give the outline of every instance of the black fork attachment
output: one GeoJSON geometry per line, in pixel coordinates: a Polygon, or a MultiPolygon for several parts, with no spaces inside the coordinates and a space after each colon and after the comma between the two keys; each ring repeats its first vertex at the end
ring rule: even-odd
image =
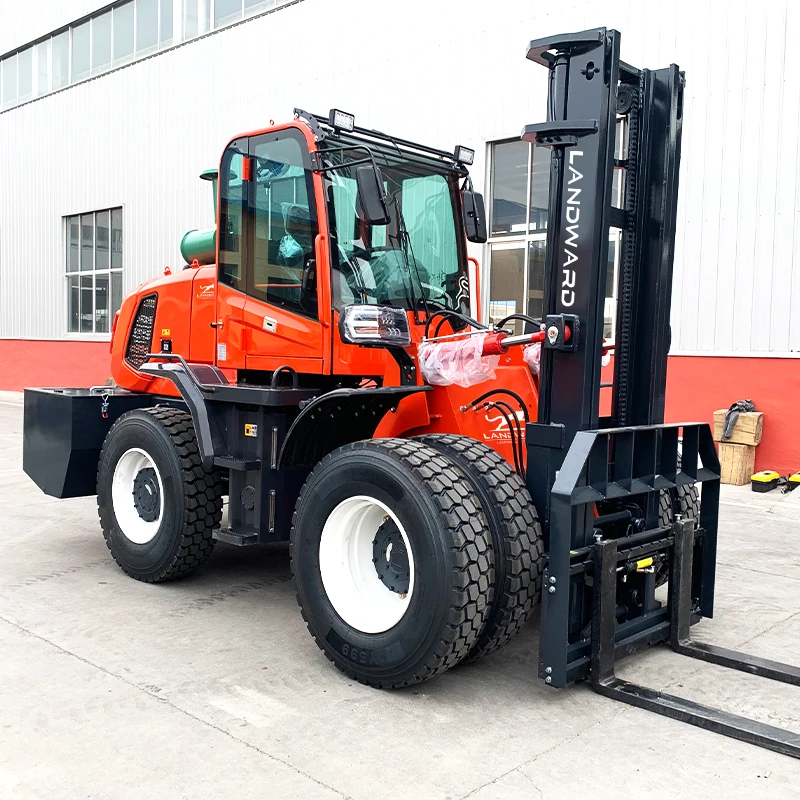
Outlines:
{"type": "Polygon", "coordinates": [[[654,71],[635,68],[619,61],[620,33],[603,28],[530,42],[527,57],[549,69],[548,122],[524,127],[522,138],[552,150],[544,306],[546,334],[541,363],[538,422],[526,426],[527,484],[543,521],[547,558],[543,590],[539,676],[556,688],[590,677],[594,690],[612,698],[799,758],[800,735],[620,680],[614,674],[615,660],[644,646],[668,642],[677,653],[800,686],[800,669],[690,640],[690,625],[713,615],[719,493],[719,464],[708,424],[664,424],[666,378],[681,135],[684,77],[676,65],[654,71]],[[610,233],[621,230],[612,385],[600,384],[610,233]],[[702,487],[699,519],[681,517],[680,495],[690,486],[702,487]],[[610,388],[609,416],[600,416],[601,388],[610,388]],[[657,587],[668,580],[666,603],[656,598],[657,587]],[[663,518],[665,499],[675,517],[663,518]]]}

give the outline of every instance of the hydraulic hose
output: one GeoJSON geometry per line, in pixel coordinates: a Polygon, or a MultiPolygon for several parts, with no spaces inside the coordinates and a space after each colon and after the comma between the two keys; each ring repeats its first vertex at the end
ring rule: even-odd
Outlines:
{"type": "Polygon", "coordinates": [[[490,402],[485,404],[485,408],[496,408],[503,418],[508,426],[512,449],[515,471],[522,477],[523,473],[516,445],[515,429],[513,419],[513,411],[509,412],[510,407],[500,401],[500,403],[496,402],[490,402]]]}
{"type": "Polygon", "coordinates": [[[521,396],[512,390],[504,389],[494,389],[487,392],[469,403],[470,406],[475,407],[493,395],[498,394],[503,394],[513,397],[519,404],[523,413],[526,423],[530,422],[527,406],[521,396]]]}
{"type": "Polygon", "coordinates": [[[528,315],[520,313],[514,313],[502,319],[494,325],[496,329],[500,329],[511,320],[519,320],[533,325],[537,327],[542,325],[542,320],[534,318],[528,315]]]}
{"type": "Polygon", "coordinates": [[[517,465],[517,471],[521,478],[525,481],[526,474],[522,449],[522,432],[519,420],[513,409],[506,401],[493,401],[496,408],[502,412],[503,409],[507,410],[510,420],[513,426],[509,425],[509,429],[512,439],[512,445],[515,455],[515,462],[517,465]]]}

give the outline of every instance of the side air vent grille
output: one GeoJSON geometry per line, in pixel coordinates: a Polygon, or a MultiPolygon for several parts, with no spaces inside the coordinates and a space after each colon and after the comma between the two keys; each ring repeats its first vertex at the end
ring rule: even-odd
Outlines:
{"type": "Polygon", "coordinates": [[[144,362],[146,357],[151,351],[152,340],[157,302],[157,294],[154,293],[145,297],[141,300],[134,319],[126,351],[126,361],[137,370],[144,362]]]}

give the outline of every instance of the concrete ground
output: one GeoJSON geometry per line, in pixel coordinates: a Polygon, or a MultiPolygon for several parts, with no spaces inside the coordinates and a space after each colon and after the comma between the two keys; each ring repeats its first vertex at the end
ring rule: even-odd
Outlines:
{"type": "MultiPolygon", "coordinates": [[[[94,498],[59,501],[45,497],[21,471],[22,397],[5,393],[0,402],[0,798],[192,798],[355,798],[359,800],[565,798],[800,797],[800,762],[597,696],[585,684],[556,692],[535,677],[538,620],[499,653],[408,690],[382,693],[351,682],[328,663],[305,630],[291,587],[286,546],[241,549],[219,544],[209,564],[193,578],[167,585],[149,586],[130,580],[114,565],[100,533],[94,498]]],[[[723,487],[716,618],[693,628],[696,637],[786,661],[800,663],[800,495],[755,495],[746,487],[723,487]]],[[[622,662],[621,676],[800,732],[800,689],[694,661],[659,647],[622,662]]]]}

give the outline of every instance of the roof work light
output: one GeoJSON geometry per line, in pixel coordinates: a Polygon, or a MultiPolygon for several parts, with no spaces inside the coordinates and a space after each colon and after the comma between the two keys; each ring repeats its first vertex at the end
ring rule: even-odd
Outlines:
{"type": "Polygon", "coordinates": [[[329,124],[335,128],[351,132],[354,130],[354,115],[337,109],[331,109],[329,113],[329,124]]]}
{"type": "Polygon", "coordinates": [[[456,161],[457,161],[466,165],[472,165],[474,160],[475,150],[461,145],[456,145],[454,153],[456,161]]]}

